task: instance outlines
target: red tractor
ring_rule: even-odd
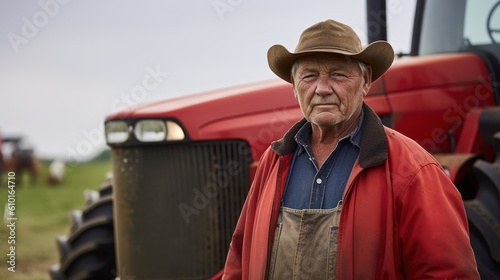
[[[279,81],[272,81],[208,92],[135,107],[107,117],[105,124],[106,140],[112,150],[113,180],[100,189],[100,195],[88,200],[85,210],[72,212],[73,225],[69,237],[62,237],[57,240],[62,262],[51,269],[52,279],[109,279],[119,275],[121,279],[220,279],[232,234],[260,157],[271,141],[281,138],[285,131],[302,116],[289,84]],[[485,279],[500,279],[500,33],[500,0],[475,1],[467,0],[418,0],[416,8],[411,52],[400,57],[383,77],[375,83],[365,100],[377,113],[385,124],[413,138],[437,158],[462,194],[469,222],[472,243],[481,275]],[[369,40],[385,39],[385,1],[367,1]]]
[[[17,186],[21,186],[25,183],[23,179],[23,173],[28,173],[30,185],[35,185],[38,179],[39,167],[39,163],[34,150],[29,144],[26,144],[26,142],[22,136],[10,136],[8,137],[0,137],[0,183],[2,173],[13,171],[17,174],[18,179],[16,180]]]

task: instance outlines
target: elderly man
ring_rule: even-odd
[[[363,49],[359,38],[350,27],[331,19],[314,25],[302,32],[295,54],[288,52],[283,46],[275,45],[269,49],[268,60],[271,70],[282,79],[291,83],[304,117],[287,132],[281,140],[273,143],[263,155],[234,233],[226,263],[223,279],[402,279],[428,278],[451,279],[479,279],[473,252],[469,241],[467,220],[460,195],[437,161],[412,140],[393,130],[382,125],[379,118],[363,101],[373,81],[380,77],[392,64],[394,57],[392,47],[385,41],[374,42]]]

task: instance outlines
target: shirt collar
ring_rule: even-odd
[[[310,122],[306,122],[299,130],[296,134],[294,138],[298,145],[298,150],[299,148],[298,154],[302,153],[306,147],[310,146],[310,142],[312,133],[312,128]],[[358,148],[360,147],[361,135],[363,124],[364,115],[364,111],[362,108],[358,124],[350,133],[339,140],[339,142],[345,139],[349,139],[352,145],[356,146]]]

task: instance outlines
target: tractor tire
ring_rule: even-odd
[[[115,279],[117,275],[115,259],[115,249],[113,215],[113,205],[112,186],[110,182],[101,187],[99,191],[92,191],[86,192],[86,200],[84,210],[75,210],[70,213],[70,219],[72,224],[69,236],[61,236],[56,239],[56,243],[60,258],[60,263],[52,266],[49,273],[52,280],[75,280],[98,279]]]
[[[475,254],[479,272],[482,279],[500,279],[500,131],[493,136],[493,146],[496,154],[496,158],[494,162],[490,162],[481,160],[476,161],[474,165],[474,171],[478,186],[478,190],[474,199],[463,201],[468,218],[471,243]]]

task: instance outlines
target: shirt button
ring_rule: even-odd
[[[321,184],[322,183],[322,179],[321,178],[317,178],[316,181],[317,184]]]

